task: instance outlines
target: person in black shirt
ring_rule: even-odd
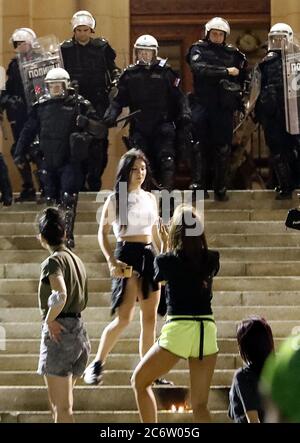
[[[238,369],[234,375],[229,395],[229,408],[228,413],[229,417],[237,423],[257,423],[263,421],[264,414],[258,390],[258,385],[260,374],[266,359],[274,350],[274,345],[272,331],[269,325],[264,318],[253,316],[241,321],[237,329],[237,340],[240,354],[246,366]]]
[[[28,28],[19,28],[14,31],[10,40],[14,47],[15,55],[10,62],[7,69],[7,78],[5,88],[0,95],[0,113],[5,111],[10,124],[14,142],[11,148],[11,153],[14,158],[17,143],[21,133],[28,119],[29,110],[26,98],[18,61],[18,57],[21,53],[24,57],[28,57],[32,48],[32,44],[36,38],[36,35],[32,29]],[[41,181],[42,174],[41,165],[42,159],[39,151],[37,148],[38,143],[32,143],[25,147],[26,155],[24,155],[22,167],[16,163],[22,182],[22,190],[16,200],[16,202],[31,201],[36,201],[36,192],[34,186],[30,162],[33,162],[36,166],[35,174],[41,191],[43,187]],[[4,193],[4,204],[11,203],[12,197],[12,193],[8,186],[8,191]],[[3,171],[8,168],[2,165]],[[7,173],[4,172],[7,178]],[[2,163],[0,158],[0,164]]]
[[[158,58],[158,41],[151,35],[145,35],[139,36],[134,45],[134,64],[128,66],[121,75],[118,84],[118,92],[104,115],[104,121],[108,127],[114,126],[123,108],[129,107],[131,113],[138,111],[130,121],[129,136],[127,140],[128,148],[137,148],[142,150],[149,160],[155,179],[159,185],[170,190],[174,188],[174,180],[176,157],[175,141],[177,128],[182,127],[186,124],[191,124],[191,112],[185,96],[179,87],[180,79],[165,59]]]
[[[210,422],[210,414],[207,407],[210,386],[217,358],[218,348],[216,339],[217,331],[211,307],[212,291],[212,282],[219,269],[219,253],[208,249],[202,224],[199,216],[191,206],[177,206],[171,223],[169,237],[166,228],[161,225],[161,234],[165,244],[168,240],[170,252],[157,256],[155,260],[155,279],[160,282],[166,281],[167,320],[162,329],[160,337],[144,357],[135,370],[132,379],[132,384],[135,394],[140,416],[142,422],[157,422],[157,410],[155,398],[151,390],[151,385],[153,381],[173,368],[180,358],[188,359],[189,363],[191,387],[191,400],[195,422]]]
[[[191,190],[204,189],[205,193],[205,198],[209,198],[207,191],[209,183],[208,179],[209,173],[213,168],[213,186],[215,199],[222,201],[228,200],[227,189],[227,180],[230,164],[231,147],[233,134],[233,113],[242,107],[242,93],[246,72],[246,58],[238,49],[227,43],[226,39],[230,33],[229,23],[221,17],[214,17],[205,24],[205,38],[194,43],[189,49],[186,60],[190,67],[193,77],[194,93],[190,95],[194,129],[194,137],[197,142],[193,146],[191,155],[192,177]]]
[[[72,39],[64,41],[61,46],[62,55],[65,69],[69,72],[72,81],[77,80],[79,88],[79,94],[89,100],[96,111],[99,118],[102,118],[109,105],[109,94],[113,86],[115,85],[120,74],[120,70],[115,63],[116,53],[105,38],[100,37],[92,38],[96,26],[96,22],[92,14],[87,11],[77,11],[72,18],[72,23],[73,35]],[[96,192],[100,190],[102,184],[101,177],[106,167],[108,160],[108,139],[107,137],[100,140],[94,139],[89,148],[89,157],[86,162],[85,169],[88,190]]]

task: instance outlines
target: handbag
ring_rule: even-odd
[[[288,228],[299,230],[300,230],[300,210],[296,209],[298,208],[293,208],[288,211],[287,217],[285,222],[285,226]]]

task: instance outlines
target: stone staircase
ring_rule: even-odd
[[[279,202],[274,200],[274,193],[270,191],[232,191],[228,202],[215,202],[211,200],[205,202],[205,226],[209,247],[219,249],[221,256],[221,271],[214,283],[214,311],[217,324],[220,350],[209,401],[214,421],[227,422],[228,391],[235,369],[241,365],[235,338],[236,322],[250,314],[264,315],[271,324],[277,344],[290,333],[293,328],[300,325],[300,233],[285,230],[284,221],[288,208],[297,206],[297,200]],[[51,422],[43,379],[36,374],[39,348],[40,318],[37,306],[37,287],[40,263],[48,255],[37,242],[34,220],[41,207],[33,203],[23,203],[0,209],[0,334],[6,333],[6,350],[0,340],[0,422]],[[133,370],[138,361],[138,340],[139,326],[137,309],[135,319],[125,332],[108,359],[105,368],[103,385],[99,387],[85,386],[80,379],[75,391],[75,417],[78,422],[139,422],[133,394],[129,381]],[[76,230],[76,251],[85,263],[89,277],[89,303],[84,315],[92,345],[92,354],[96,351],[99,335],[110,319],[110,280],[104,258],[98,246],[97,236],[99,209],[95,194],[80,194]],[[187,362],[181,361],[167,377],[176,384],[175,389],[188,386],[188,373]],[[192,413],[188,410],[182,413],[165,410],[160,403],[159,421],[164,422],[192,422]],[[164,320],[159,319],[158,332]]]

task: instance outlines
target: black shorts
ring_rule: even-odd
[[[142,290],[143,296],[146,300],[150,292],[157,291],[159,288],[159,284],[154,281],[154,264],[155,252],[151,243],[140,243],[123,241],[121,242],[117,242],[116,248],[114,254],[115,258],[131,266],[138,276],[138,278],[142,278]],[[111,313],[114,314],[116,309],[122,302],[127,280],[126,278],[112,278],[112,294]]]

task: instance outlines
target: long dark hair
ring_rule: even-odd
[[[193,270],[200,273],[203,278],[205,277],[203,271],[207,267],[203,266],[206,260],[208,248],[202,222],[200,216],[192,206],[178,205],[175,210],[172,219],[169,232],[169,246],[172,251],[182,256]],[[191,235],[193,230],[195,235]]]
[[[115,183],[114,192],[115,190],[116,212],[116,217],[119,221],[120,205],[120,183],[126,183],[127,189],[127,205],[128,203],[128,190],[130,179],[130,175],[133,167],[136,160],[141,160],[145,163],[146,167],[146,176],[144,181],[141,187],[146,191],[151,191],[152,185],[154,183],[149,162],[142,150],[135,149],[131,149],[122,156],[119,162]],[[125,220],[121,217],[120,227],[122,228],[127,226],[127,216]]]
[[[37,217],[38,232],[40,233],[50,246],[58,246],[64,243],[65,231],[65,222],[63,214],[58,208],[50,207],[43,210]]]
[[[272,331],[270,326],[264,318],[259,316],[250,316],[250,317],[241,321],[237,328],[237,341],[240,353],[241,356],[244,362],[253,367],[253,369],[260,373],[267,357],[268,357],[271,352],[274,352],[274,343]]]

